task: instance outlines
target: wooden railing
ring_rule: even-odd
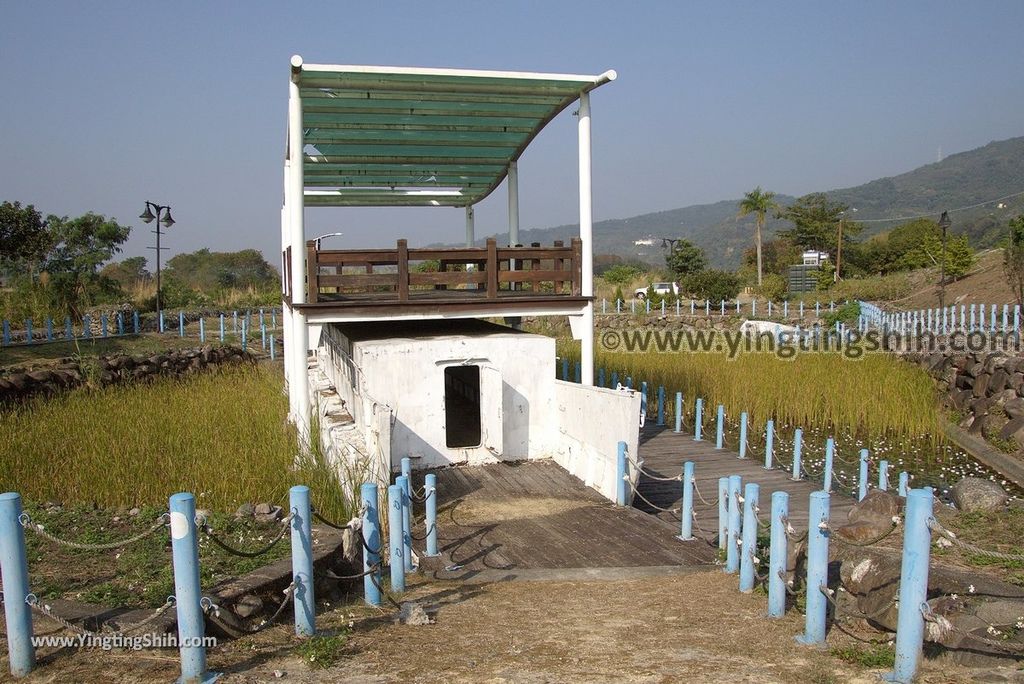
[[[309,303],[345,300],[346,295],[371,294],[383,299],[410,300],[410,293],[419,290],[447,290],[451,288],[474,291],[491,300],[517,293],[532,293],[538,296],[557,295],[581,296],[582,253],[580,239],[574,238],[568,247],[556,241],[553,247],[541,247],[538,242],[526,247],[498,247],[495,239],[488,239],[485,248],[409,248],[406,239],[398,240],[396,249],[348,250],[317,250],[315,241],[307,241],[307,299]],[[437,261],[438,271],[419,270],[418,265]]]

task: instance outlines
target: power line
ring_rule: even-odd
[[[877,223],[912,220],[920,218],[926,218],[940,214],[941,210],[915,215],[884,219],[851,219],[857,223]],[[1024,195],[1024,191],[1020,191],[1009,195],[980,203],[960,207],[948,210],[949,213],[964,211],[999,202],[1019,196]]]

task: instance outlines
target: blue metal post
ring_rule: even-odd
[[[694,425],[694,441],[702,441],[702,424],[703,402],[702,398],[699,397],[696,399]]]
[[[664,318],[666,311],[666,304],[664,298],[661,302],[661,314]]]
[[[315,632],[315,607],[311,521],[310,489],[303,485],[296,485],[289,489],[289,504],[292,517],[291,529],[292,573],[294,588],[294,620],[296,637],[313,636]]]
[[[595,384],[599,387],[605,387],[605,383],[606,375],[605,369],[603,367],[598,370],[597,383]]]
[[[732,574],[739,570],[739,547],[741,527],[741,520],[740,501],[742,481],[740,475],[731,475],[728,479],[728,514],[726,560],[725,572]]]
[[[272,361],[276,358],[277,354],[276,350],[274,349],[277,345],[276,344],[277,339],[274,335],[270,335],[270,360]]]
[[[720,315],[723,316],[725,315],[725,303],[724,299],[720,301]]]
[[[692,532],[694,464],[691,460],[684,463],[682,485],[681,533],[679,538],[684,541],[688,541],[694,539]]]
[[[627,445],[625,441],[619,441],[617,447],[616,476],[617,481],[616,496],[616,502],[618,506],[627,506],[627,484],[626,455]]]
[[[786,593],[785,589],[786,585],[785,574],[787,567],[788,543],[785,520],[788,519],[788,493],[780,490],[772,494],[771,528],[768,588],[768,617],[778,618],[783,616],[785,611]]]
[[[65,316],[65,340],[74,340],[74,333],[71,318],[70,316]]]
[[[221,312],[219,319],[219,334],[220,342],[223,343],[225,336],[225,315]]]
[[[908,684],[914,680],[921,656],[924,631],[924,617],[921,609],[927,598],[931,534],[928,524],[933,512],[933,494],[926,488],[911,490],[907,497],[899,601],[897,631],[895,642],[895,656],[894,671],[883,677],[889,681]]]
[[[276,320],[276,308],[271,310],[271,327],[272,329],[276,329],[277,325]]]
[[[657,424],[659,426],[665,426],[665,390],[664,386],[658,386],[658,401]]]
[[[117,329],[117,333],[119,336],[124,335],[125,331],[124,327],[124,319],[123,312],[118,312],[116,317]]]
[[[681,432],[682,424],[683,398],[682,392],[677,392],[675,396],[675,427],[674,432],[679,433]]]
[[[21,496],[14,492],[0,493],[0,576],[3,586],[9,665],[12,676],[19,677],[29,674],[35,666],[35,654],[32,642],[33,630],[31,609],[26,600],[30,592],[24,535],[24,530],[19,519],[22,513]]]
[[[774,430],[774,423],[773,419],[769,419],[766,423],[765,459],[764,464],[764,468],[770,471],[773,467]]]
[[[562,380],[568,382],[569,378],[569,360],[566,358],[562,358]]]
[[[740,547],[740,575],[739,590],[744,593],[748,593],[753,590],[755,581],[755,561],[757,550],[757,538],[758,526],[756,515],[759,499],[759,486],[755,483],[747,483],[744,488],[744,492],[742,532],[742,543]]]
[[[184,337],[185,332],[184,331],[185,327],[184,320],[184,315],[183,311],[179,311],[179,315],[178,319],[179,325],[179,337]]]
[[[642,381],[640,386],[641,398],[641,415],[646,418],[648,411],[648,386],[646,381]]]
[[[409,495],[410,486],[410,481],[409,477],[403,475],[396,478],[394,483],[401,486],[403,491],[402,503],[403,507],[401,512],[402,516],[400,520],[403,532],[403,553],[406,571],[411,573],[412,569],[411,540],[411,517],[410,513],[411,509],[411,499]]]
[[[10,324],[8,320],[4,319],[2,323],[3,329],[3,333],[2,340],[4,346],[9,346],[11,343]]]
[[[614,389],[618,387],[619,376],[617,372],[613,371],[611,374],[611,379],[610,386]]]
[[[574,381],[578,384],[582,384],[581,361],[576,361],[574,365]]]
[[[739,444],[739,458],[746,458],[748,418],[747,412],[741,412]]]
[[[816,645],[824,643],[826,634],[826,621],[827,599],[823,592],[827,587],[829,506],[830,495],[825,491],[815,491],[810,494],[810,508],[808,520],[806,603],[805,633],[797,638],[798,642],[807,645]]]
[[[363,520],[362,531],[364,547],[363,552],[363,571],[367,573],[372,567],[377,566],[374,572],[364,577],[364,600],[369,605],[380,606],[382,601],[380,588],[381,574],[379,566],[380,559],[381,541],[378,512],[378,498],[377,485],[373,483],[363,483],[360,490],[362,507],[365,511]]]
[[[106,313],[102,313],[101,316],[101,336],[104,338],[108,337],[108,317]]]
[[[406,571],[404,557],[404,528],[403,524],[404,514],[403,501],[405,494],[402,484],[395,484],[388,487],[389,552],[391,591],[398,593],[405,592],[405,575]]]
[[[137,310],[133,312],[133,333],[138,334],[140,330],[140,316]]]
[[[858,488],[858,500],[863,500],[867,494],[868,490],[868,449],[861,449],[859,463]]]
[[[432,473],[425,475],[424,495],[426,499],[425,504],[425,526],[427,530],[426,549],[426,557],[434,557],[439,555],[438,548],[437,513],[437,490],[436,475]]]
[[[898,495],[902,497],[906,497],[907,496],[909,480],[909,474],[905,471],[899,472],[898,487]]]
[[[621,305],[623,300],[619,299],[616,299],[615,304],[616,310],[616,314],[620,314],[621,312]]]
[[[648,314],[650,313],[650,301],[649,299],[645,299],[645,313]]]
[[[247,321],[243,318],[241,326],[241,346],[243,351],[247,350],[247,340],[248,334],[247,325]]]
[[[887,460],[881,460],[879,463],[879,482],[878,486],[880,490],[885,491],[888,489],[888,476],[889,464]]]
[[[158,317],[159,320],[158,329],[161,334],[165,331],[165,321],[164,312],[161,310]]]
[[[826,445],[823,479],[823,489],[828,492],[832,492],[832,486],[833,468],[835,447],[834,438],[828,437]]]
[[[200,339],[201,343],[205,343],[205,321],[204,317],[200,314],[199,323],[199,331]]]
[[[27,344],[31,345],[33,340],[33,330],[32,319],[30,318],[26,320],[26,340]]]
[[[46,337],[47,341],[53,341],[54,337],[53,320],[49,316],[46,320]]]
[[[265,322],[264,311],[261,307],[258,312],[258,316],[259,324],[261,328],[265,326]]]
[[[801,462],[802,440],[802,429],[797,428],[794,433],[793,454],[792,477],[793,480],[801,480]]]
[[[718,481],[718,510],[719,516],[718,545],[720,550],[725,550],[727,545],[728,517],[729,477],[721,477]]]
[[[722,449],[724,445],[724,405],[719,404],[717,408],[716,439],[716,449]]]
[[[169,500],[171,541],[177,618],[178,639],[181,663],[181,682],[210,682],[216,676],[206,671],[206,651],[203,642],[205,623],[201,602],[200,576],[195,515],[195,497],[189,493],[178,493],[171,496]]]
[[[238,325],[238,314],[237,310],[233,312],[233,334],[237,335],[239,330]]]

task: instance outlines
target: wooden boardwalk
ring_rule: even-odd
[[[644,470],[658,477],[680,476],[685,461],[693,461],[696,487],[710,505],[706,504],[694,493],[695,535],[717,543],[718,523],[718,478],[739,474],[744,484],[754,482],[760,486],[759,503],[762,520],[769,520],[771,494],[776,491],[786,491],[789,495],[789,519],[796,530],[806,530],[810,493],[821,489],[821,481],[792,480],[789,472],[780,469],[764,470],[762,452],[740,460],[737,452],[727,448],[716,450],[713,433],[710,440],[695,441],[691,434],[674,432],[670,429],[649,425],[641,434],[639,453]],[[637,487],[640,494],[658,507],[672,509],[681,506],[681,485],[679,481],[661,482],[642,475]],[[830,503],[830,515],[833,520],[845,522],[848,511],[856,501],[851,497],[833,491]],[[638,498],[634,505],[639,509],[656,515],[663,520],[679,525],[678,514],[659,512]],[[790,455],[784,454],[783,461],[790,462]]]
[[[702,541],[683,542],[677,539],[678,527],[633,508],[618,508],[552,461],[540,460],[483,466],[453,467],[434,470],[438,481],[438,525],[440,558],[423,559],[422,566],[427,573],[442,579],[482,579],[616,577],[666,573],[705,567],[714,561],[716,550]],[[422,504],[416,504],[418,523],[413,536],[423,537]],[[422,486],[423,472],[414,473],[414,487]],[[416,541],[413,546],[422,552],[424,541]]]

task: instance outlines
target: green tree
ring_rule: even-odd
[[[638,267],[627,264],[617,264],[607,269],[602,276],[606,282],[618,285],[628,284],[640,276],[642,272]]]
[[[778,204],[774,201],[775,193],[763,191],[759,185],[752,191],[746,193],[739,204],[739,216],[742,217],[752,213],[755,215],[755,236],[757,271],[757,286],[761,285],[763,276],[762,253],[762,232],[768,212],[778,210]]]
[[[762,250],[763,258],[763,271],[765,275],[771,274],[786,275],[790,266],[801,263],[802,257],[802,249],[785,238],[778,238],[763,242]],[[757,256],[756,247],[751,247],[743,251],[742,260],[745,269],[752,268],[756,271]]]
[[[778,213],[778,217],[794,223],[794,228],[779,232],[780,236],[787,238],[803,249],[834,252],[838,242],[838,228],[840,220],[849,209],[848,205],[838,202],[830,201],[824,193],[813,193],[799,198],[790,206],[783,209]],[[844,246],[852,241],[862,230],[862,225],[846,220],[843,227],[843,240]]]
[[[1019,305],[1024,307],[1024,215],[1020,215],[1009,221],[1009,234],[1007,243],[1004,249],[1004,271]]]
[[[122,226],[112,219],[91,212],[77,218],[51,216],[47,219],[52,245],[43,264],[56,303],[65,310],[80,313],[81,307],[90,305],[120,294],[120,289],[115,281],[99,273],[100,266],[120,251],[120,245],[127,241],[131,227]]]
[[[101,276],[109,278],[117,282],[124,289],[138,284],[147,282],[152,278],[152,274],[146,269],[147,261],[145,257],[130,257],[119,262],[113,262],[104,266],[100,272]]]
[[[683,290],[696,299],[707,300],[718,302],[735,298],[740,291],[740,280],[734,273],[720,270],[705,270],[688,276],[682,283]]]
[[[43,217],[32,205],[23,206],[18,202],[5,201],[0,206],[0,264],[8,268],[18,268],[23,264],[28,264],[30,275],[34,266],[42,260],[51,247],[51,236]]]
[[[667,267],[673,272],[678,279],[682,279],[692,274],[698,273],[706,268],[707,260],[703,250],[687,240],[680,239],[674,242],[672,249],[665,257]]]
[[[169,260],[166,267],[166,275],[169,283],[176,282],[182,286],[208,293],[224,288],[248,288],[261,289],[277,285],[279,278],[276,269],[267,262],[258,250],[248,249],[235,252],[212,252],[205,248],[195,252],[179,254]]]

